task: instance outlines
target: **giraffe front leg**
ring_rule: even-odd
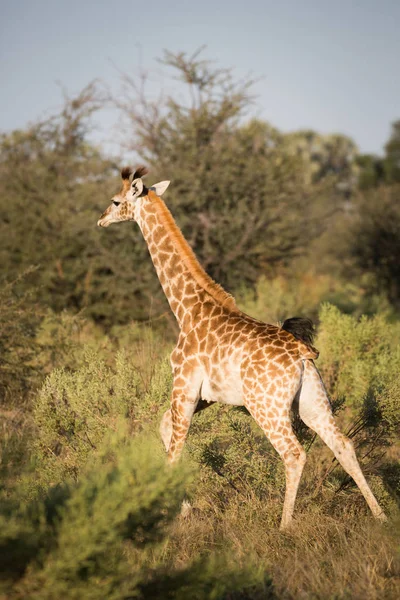
[[[172,428],[170,442],[168,449],[168,462],[173,463],[177,461],[181,455],[195,409],[196,405],[196,402],[191,402],[186,396],[179,394],[173,395],[171,403],[171,424]]]
[[[175,374],[171,402],[171,408],[164,414],[160,428],[162,437],[168,453],[168,463],[174,463],[179,459],[186,439],[193,415],[199,402],[201,385],[203,377],[200,368],[193,369],[185,365]]]

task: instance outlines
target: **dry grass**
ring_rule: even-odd
[[[386,526],[376,523],[370,516],[345,514],[339,519],[310,510],[298,513],[291,529],[282,533],[277,527],[281,506],[277,501],[267,505],[254,497],[245,502],[232,502],[222,510],[216,507],[211,496],[207,503],[203,497],[201,510],[195,502],[189,516],[177,520],[165,550],[166,556],[175,566],[183,566],[201,554],[217,549],[229,556],[228,562],[240,568],[251,564],[255,570],[261,569],[272,577],[276,597],[282,600],[301,599],[378,599],[397,600],[400,596],[400,561],[398,539],[399,523],[393,522]]]

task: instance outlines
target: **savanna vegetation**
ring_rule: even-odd
[[[231,71],[217,68],[197,55],[165,53],[164,63],[181,81],[179,94],[152,101],[142,80],[124,77],[122,94],[107,96],[92,82],[76,98],[67,98],[60,113],[21,130],[3,134],[0,141],[0,254],[2,269],[0,296],[0,599],[109,599],[394,599],[400,596],[399,514],[400,480],[400,269],[399,265],[400,195],[400,121],[394,124],[383,156],[361,155],[354,141],[342,135],[321,135],[314,131],[283,132],[254,116],[251,81],[236,81]],[[343,430],[353,439],[363,469],[376,496],[390,517],[387,526],[374,522],[359,492],[328,451],[293,413],[294,427],[308,454],[291,530],[282,533],[278,528],[284,493],[284,468],[262,433],[243,408],[215,406],[195,415],[181,464],[167,468],[157,426],[170,398],[171,376],[168,359],[177,331],[138,229],[129,222],[102,232],[94,225],[119,184],[118,171],[127,156],[150,167],[151,180],[172,179],[165,200],[206,270],[232,293],[243,310],[270,323],[295,315],[312,317],[317,323],[318,364]],[[121,157],[95,145],[90,134],[93,115],[110,102],[120,113]],[[183,499],[190,502],[191,510],[181,511]]]

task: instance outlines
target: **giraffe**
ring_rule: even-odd
[[[284,462],[286,487],[280,528],[290,526],[298,488],[306,457],[306,453],[293,432],[290,413],[294,397],[298,396],[300,418],[326,443],[344,469],[355,481],[375,517],[383,521],[387,518],[374,496],[360,468],[351,440],[341,433],[334,419],[326,390],[314,362],[319,354],[312,345],[312,323],[308,319],[290,318],[280,326],[263,323],[241,312],[233,298],[204,271],[161,197],[170,182],[164,181],[147,188],[142,179],[147,173],[146,167],[139,167],[134,173],[129,167],[121,170],[122,188],[97,222],[100,227],[107,227],[112,223],[123,221],[136,221],[142,232],[162,287],[179,326],[178,340],[170,359],[173,375],[173,386],[170,406],[161,419],[160,432],[170,463],[176,462],[182,451],[194,413],[215,402],[238,406],[244,405],[263,431]]]

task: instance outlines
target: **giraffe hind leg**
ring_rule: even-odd
[[[163,415],[160,424],[159,430],[166,452],[168,452],[172,436],[173,427],[172,422],[172,415],[170,407]]]
[[[275,415],[275,421],[274,425],[269,419],[265,419],[263,411],[254,407],[249,404],[247,407],[250,413],[266,435],[270,442],[281,458],[285,467],[285,495],[280,528],[285,529],[291,524],[297,493],[301,477],[306,460],[306,454],[293,431],[289,411],[290,406],[289,395],[287,396],[286,408],[277,409]],[[263,405],[266,406],[270,405],[274,399],[266,395],[264,399]]]
[[[269,438],[271,443],[281,456],[285,466],[285,496],[280,527],[282,529],[287,528],[291,523],[294,510],[295,501],[297,496],[298,489],[306,460],[306,453],[298,441],[293,431],[290,430],[290,434],[286,438],[287,446],[283,452],[275,442],[273,434]],[[288,418],[288,425],[290,425],[290,421]]]
[[[334,419],[326,391],[318,371],[312,361],[305,361],[303,380],[299,398],[299,411],[300,417],[308,427],[317,433],[332,451],[343,468],[353,479],[359,488],[372,512],[375,518],[385,521],[386,516],[372,492],[362,472],[356,456],[352,441],[340,432]]]

